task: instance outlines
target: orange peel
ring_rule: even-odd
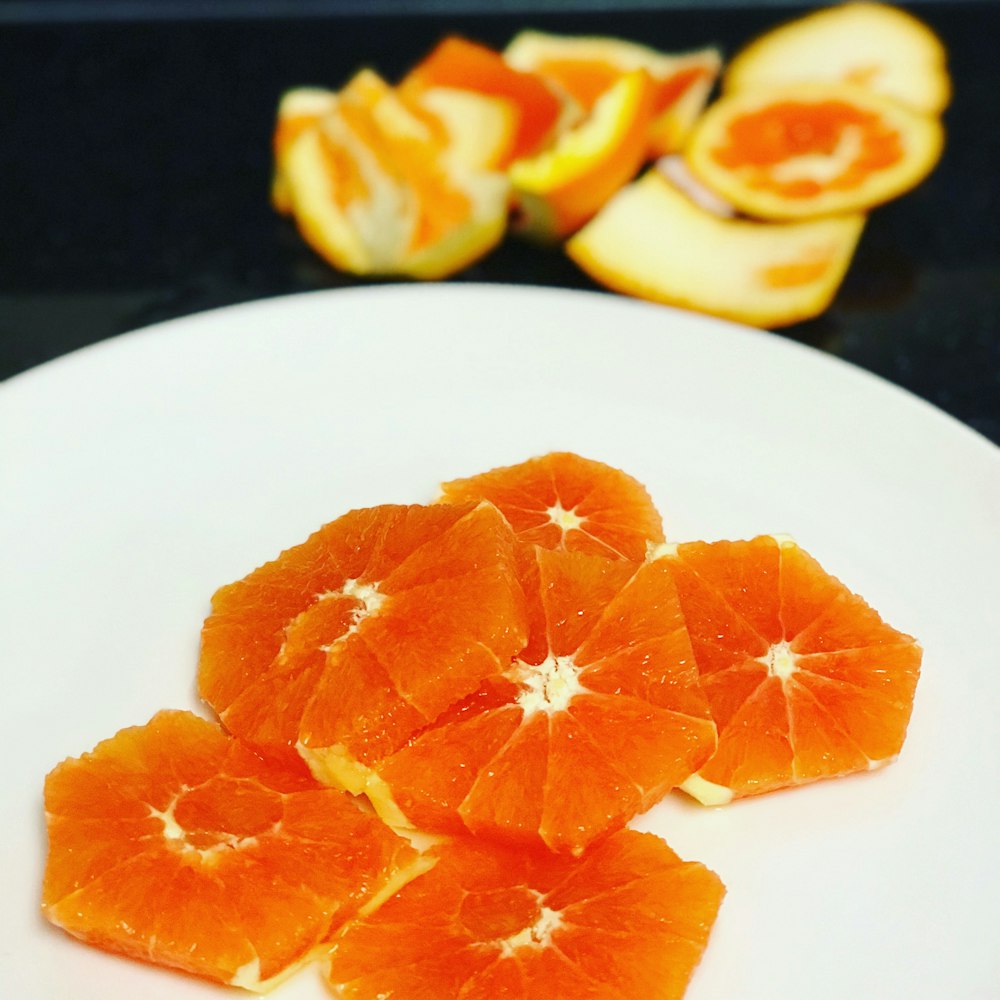
[[[843,278],[864,225],[864,215],[856,214],[779,225],[721,217],[696,205],[656,170],[652,170],[614,196],[596,217],[566,243],[567,254],[586,272],[605,287],[641,298],[687,308],[762,327],[777,327],[815,316],[826,308]]]
[[[291,198],[285,177],[284,160],[291,145],[302,133],[312,127],[336,106],[336,92],[320,88],[301,87],[285,92],[279,102],[275,130],[273,137],[274,171],[271,190],[272,205],[280,214],[290,214],[292,210]]]

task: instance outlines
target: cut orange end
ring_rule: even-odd
[[[639,44],[612,38],[563,36],[525,30],[516,36],[505,51],[504,57],[514,68],[537,73],[550,80],[571,96],[581,108],[589,112],[601,96],[626,73],[642,69],[650,75],[654,89],[652,116],[648,134],[648,155],[655,157],[677,150],[702,109],[721,66],[721,57],[716,49],[708,49],[677,55],[669,55]]]
[[[764,536],[747,542],[688,543],[677,546],[661,560],[673,572],[704,689],[719,729],[719,749],[684,789],[708,804],[877,767],[894,759],[904,742],[922,655],[914,639],[890,627],[868,606],[790,540]]]
[[[492,678],[376,769],[399,811],[417,828],[457,832],[463,824],[476,834],[502,840],[538,843],[575,854],[646,809],[696,771],[715,749],[715,732],[703,697],[671,576],[663,565],[636,566],[625,561],[538,548],[522,572],[532,617],[532,633],[527,647],[502,677]]]
[[[523,542],[549,548],[643,561],[648,543],[663,541],[662,521],[645,486],[619,469],[571,453],[555,452],[525,462],[442,484],[442,500],[453,503],[484,499],[498,506]]]
[[[858,214],[787,223],[763,223],[722,217],[693,203],[657,170],[651,170],[638,181],[619,192],[592,221],[571,238],[565,248],[570,257],[595,280],[609,288],[641,298],[687,308],[762,327],[776,327],[814,316],[826,309],[845,274],[864,225],[864,216]]]
[[[62,762],[46,779],[45,793],[49,846],[43,889],[43,912],[50,921],[91,945],[136,959],[175,968],[219,982],[264,992],[317,954],[332,932],[361,910],[367,912],[428,866],[408,844],[342,794],[267,764],[210,723],[186,712],[164,711],[144,726],[124,730],[80,758]]]
[[[214,595],[212,614],[204,624],[199,680],[201,694],[217,711],[228,729],[263,753],[293,764],[299,749],[320,780],[361,792],[369,763],[392,751],[488,677],[501,671],[524,645],[527,630],[523,595],[515,578],[512,531],[492,504],[441,505],[426,507],[386,506],[354,511],[323,527],[305,542]]]
[[[920,182],[938,162],[944,140],[940,122],[857,87],[845,84],[802,84],[783,88],[747,91],[723,98],[708,110],[696,127],[684,154],[693,173],[704,183],[745,213],[767,219],[796,219],[863,210],[900,195]]]
[[[648,1000],[680,1000],[705,947],[725,891],[717,876],[700,864],[683,861],[656,836],[622,830],[575,862],[527,849],[507,850],[470,841],[457,841],[441,848],[438,864],[411,889],[404,889],[373,916],[351,923],[335,940],[327,976],[337,995],[346,1000],[461,998],[465,1000],[608,1000],[638,996]]]
[[[447,87],[468,90],[508,100],[517,111],[517,128],[506,161],[533,154],[549,142],[559,126],[565,111],[563,102],[542,78],[532,73],[518,71],[506,63],[501,55],[485,46],[454,36],[445,39],[420,63],[410,72],[400,85],[404,91],[435,87]]]
[[[900,8],[878,3],[851,2],[820,10],[769,31],[737,54],[728,67],[723,81],[726,93],[799,83],[827,81],[857,84],[929,114],[941,113],[950,99],[951,87],[946,65],[947,54],[939,39],[926,25]]]

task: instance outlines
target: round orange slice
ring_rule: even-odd
[[[456,503],[485,499],[498,506],[524,543],[550,548],[642,561],[645,557],[648,543],[663,541],[662,521],[646,488],[633,477],[614,467],[567,452],[555,452],[515,465],[497,468],[471,477],[447,482],[441,485],[441,500]]]
[[[412,848],[344,794],[266,763],[213,725],[187,712],[163,711],[144,726],[125,729],[80,758],[63,761],[46,778],[45,797],[49,843],[42,898],[44,916],[70,934],[98,948],[263,993],[324,950],[324,943],[349,917],[372,909],[429,866]]]
[[[765,328],[782,326],[817,315],[829,305],[846,272],[864,226],[864,215],[854,214],[784,223],[767,223],[723,217],[694,203],[655,168],[614,196],[600,213],[567,242],[566,253],[594,280],[611,289],[648,300],[682,307]]]
[[[354,921],[336,937],[326,977],[341,1000],[445,1000],[543,1000],[680,1000],[704,950],[725,891],[717,876],[701,864],[683,861],[655,835],[622,830],[575,862],[540,851],[512,850],[460,840],[440,849],[440,860],[429,873],[388,901],[377,914]]]
[[[952,88],[946,67],[947,53],[932,29],[901,8],[879,3],[848,2],[814,12],[766,32],[736,55],[728,66],[723,82],[726,93],[792,84],[818,82],[840,82],[857,84],[929,114],[938,114],[947,106]]]
[[[376,808],[388,821],[404,820],[420,829],[457,832],[464,826],[476,834],[498,840],[545,844],[550,850],[577,853],[651,806],[698,769],[715,749],[715,732],[699,681],[669,569],[661,562],[642,565],[576,553],[538,548],[521,570],[532,619],[530,642],[511,667],[454,707],[376,768],[387,798],[372,797]]]
[[[519,70],[534,72],[550,80],[571,96],[580,107],[589,112],[601,96],[626,73],[641,69],[648,71],[654,86],[652,117],[648,133],[648,156],[655,157],[677,150],[703,108],[721,65],[719,50],[711,48],[677,55],[666,54],[637,43],[613,38],[563,36],[528,30],[518,34],[503,53],[507,62]]]
[[[922,655],[915,640],[884,623],[876,612],[789,539],[766,536],[743,542],[690,543],[667,547],[664,561],[673,573],[705,692],[720,733],[717,753],[682,787],[705,804],[723,804],[734,798],[879,767],[897,757],[905,737]]]
[[[227,729],[264,754],[294,765],[300,753],[321,781],[362,792],[370,763],[395,749],[489,676],[500,673],[524,646],[527,632],[524,598],[515,575],[512,532],[495,506],[481,505],[387,506],[351,511],[243,579],[216,592],[203,630],[198,682],[202,696],[218,712]]]
[[[684,153],[691,170],[701,181],[746,214],[767,219],[798,219],[863,210],[894,198],[918,184],[934,167],[943,147],[943,134],[940,122],[854,85],[813,83],[741,92],[721,99],[706,112],[692,134]]]

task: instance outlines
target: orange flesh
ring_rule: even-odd
[[[832,261],[831,255],[812,255],[808,258],[797,262],[774,265],[763,268],[760,273],[764,284],[771,288],[786,288],[809,284],[821,279],[826,272]]]
[[[750,182],[755,188],[771,190],[789,198],[812,198],[826,189],[849,190],[857,187],[872,173],[892,166],[902,159],[903,150],[899,133],[885,124],[877,113],[866,111],[842,101],[799,102],[788,100],[737,116],[729,123],[724,144],[712,149],[712,157],[722,166],[733,170],[746,169],[750,171]],[[861,150],[836,178],[822,183],[808,177],[779,182],[770,169],[796,157],[814,154],[833,156],[847,128],[859,129],[861,134]]]

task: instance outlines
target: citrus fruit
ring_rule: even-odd
[[[475,834],[499,840],[544,843],[550,850],[577,853],[648,808],[698,769],[715,748],[715,731],[704,699],[669,569],[658,562],[638,566],[626,561],[536,547],[520,569],[530,610],[531,634],[527,646],[504,674],[487,679],[477,692],[452,707],[395,754],[377,765],[382,789],[391,796],[391,804],[376,794],[372,802],[387,820],[402,816],[416,828],[456,833],[463,825]]]
[[[338,95],[334,107],[290,141],[282,158],[282,176],[295,219],[306,242],[334,267],[358,274],[400,274],[427,279],[442,278],[473,262],[495,246],[506,228],[508,185],[502,173],[466,168],[450,152],[450,145],[389,86],[370,71],[363,71]]]
[[[507,63],[499,53],[487,47],[456,36],[451,36],[442,40],[425,59],[410,71],[400,84],[401,92],[408,93],[431,87],[457,88],[505,100],[516,114],[516,129],[503,165],[517,158],[533,154],[551,141],[563,123],[568,112],[565,103],[546,81],[535,74],[516,70]]]
[[[798,219],[867,209],[904,193],[922,180],[939,160],[944,136],[939,122],[855,85],[804,83],[775,88],[747,90],[721,99],[708,109],[691,134],[684,156],[697,178],[746,214],[767,219]]]
[[[288,191],[283,163],[286,154],[293,141],[304,131],[313,126],[326,114],[335,107],[336,95],[328,89],[302,87],[289,90],[283,95],[279,103],[276,125],[273,140],[273,149],[275,165],[271,193],[272,203],[275,209],[283,214],[290,214],[292,210],[291,196]]]
[[[441,848],[438,864],[426,875],[397,894],[376,913],[351,922],[335,939],[326,976],[341,1000],[437,1000],[459,997],[463,1000],[544,1000],[676,1000],[682,996],[703,952],[725,891],[717,876],[701,864],[682,861],[663,841],[652,835],[621,830],[576,861],[525,849],[514,850],[461,840]]]
[[[567,452],[555,452],[514,465],[497,468],[474,476],[442,483],[441,500],[453,503],[487,499],[501,510],[522,542],[545,547],[641,561],[645,558],[648,541],[663,541],[662,522],[646,488],[635,479],[617,468]]]
[[[725,218],[695,204],[656,170],[650,170],[639,180],[616,194],[596,217],[567,242],[566,252],[584,271],[605,287],[641,298],[683,307],[762,327],[776,327],[814,316],[826,309],[845,274],[864,225],[864,216],[857,214],[787,223],[767,223]]]
[[[561,133],[552,146],[532,157],[515,161],[508,170],[519,231],[539,239],[557,239],[568,235],[593,216],[612,194],[633,177],[646,157],[648,130],[652,116],[654,88],[650,76],[641,69],[623,75],[599,97],[587,117],[578,125]]]
[[[227,729],[264,754],[292,765],[300,752],[320,781],[362,791],[370,762],[390,752],[489,676],[502,671],[525,644],[527,632],[524,598],[515,575],[512,531],[493,505],[471,505],[386,506],[350,511],[242,580],[217,590],[203,630],[198,682],[202,696],[218,712]]]
[[[136,959],[172,967],[219,982],[263,992],[316,956],[335,929],[358,912],[367,912],[429,866],[415,851],[374,817],[361,811],[350,797],[266,763],[213,725],[187,712],[162,711],[144,726],[125,729],[80,758],[64,761],[46,777],[45,794],[49,847],[43,886],[42,911],[51,922],[91,945]]]
[[[922,654],[914,639],[888,626],[864,601],[823,570],[813,558],[786,537],[761,536],[750,541],[668,545],[663,561],[672,569],[705,693],[719,730],[719,749],[683,788],[705,804],[721,804],[734,798],[877,767],[896,758],[904,741]]]
[[[654,84],[652,119],[648,131],[648,155],[656,157],[678,149],[694,121],[701,112],[721,65],[720,53],[712,48],[672,56],[634,42],[604,37],[572,37],[527,30],[516,35],[503,54],[507,62],[518,69],[537,73],[559,85],[583,110],[590,111],[600,96],[625,73],[639,69],[647,70]]]
[[[878,3],[850,2],[814,12],[766,32],[736,55],[728,66],[723,82],[726,93],[789,84],[827,81],[858,84],[932,115],[941,112],[949,101],[951,89],[946,63],[946,51],[938,38],[926,25],[900,8]]]

